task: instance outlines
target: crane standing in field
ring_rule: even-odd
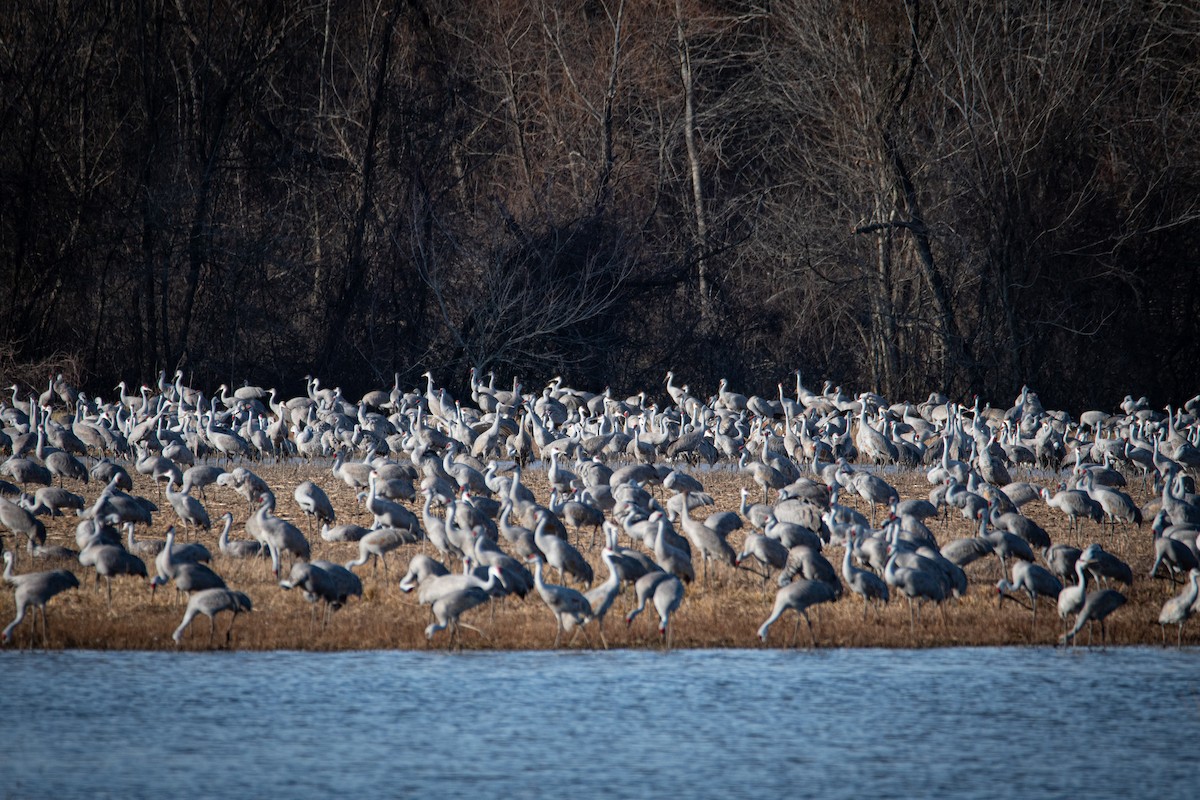
[[[13,575],[12,570],[13,556],[11,552],[4,551],[5,566],[4,581],[15,586],[16,615],[12,622],[3,630],[2,637],[4,644],[11,640],[13,630],[22,622],[30,606],[41,610],[43,644],[48,644],[48,631],[46,613],[46,605],[53,597],[62,592],[79,586],[79,582],[73,573],[65,570],[59,570]]]

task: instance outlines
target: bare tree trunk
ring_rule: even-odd
[[[692,257],[695,262],[702,318],[708,319],[712,312],[712,289],[709,277],[708,248],[708,226],[705,208],[700,158],[696,134],[695,88],[689,47],[685,32],[681,0],[676,0],[675,6],[677,43],[680,75],[684,99],[684,132],[692,194],[693,211],[695,223],[694,253]]]

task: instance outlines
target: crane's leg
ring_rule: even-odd
[[[798,613],[789,646],[794,647],[796,643],[798,636],[798,630],[801,620],[802,614]]]
[[[804,619],[808,628],[809,634],[810,632],[811,647],[815,648],[817,644],[813,627],[807,613],[801,613]]]
[[[109,610],[111,613],[111,576],[105,576],[107,591],[107,601]]]
[[[232,615],[230,625],[226,633],[226,646],[231,644],[232,633],[233,627],[236,621],[237,615],[237,611],[235,610]]]
[[[214,615],[209,616],[210,622],[210,636],[208,642],[208,647],[211,649],[215,632],[215,620],[216,614],[212,614]]]

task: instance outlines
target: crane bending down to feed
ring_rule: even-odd
[[[807,624],[813,647],[817,646],[815,636],[807,611],[810,607],[823,603],[836,601],[839,596],[827,582],[798,579],[778,590],[771,615],[764,622],[759,628],[757,634],[759,639],[765,644],[772,624],[779,619],[786,610],[793,609],[798,614],[792,638],[794,646],[801,618]]]
[[[215,630],[215,618],[221,611],[231,611],[232,615],[229,627],[226,632],[225,643],[230,643],[233,626],[239,613],[252,611],[252,604],[249,597],[243,593],[225,588],[211,588],[195,592],[189,599],[183,620],[171,636],[177,645],[181,645],[184,631],[198,615],[204,615],[210,619],[210,633],[207,645],[211,646]]]

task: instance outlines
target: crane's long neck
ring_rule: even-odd
[[[231,515],[226,515],[222,531],[219,538],[219,548],[223,550],[227,549],[229,545],[229,536],[233,519]]]

